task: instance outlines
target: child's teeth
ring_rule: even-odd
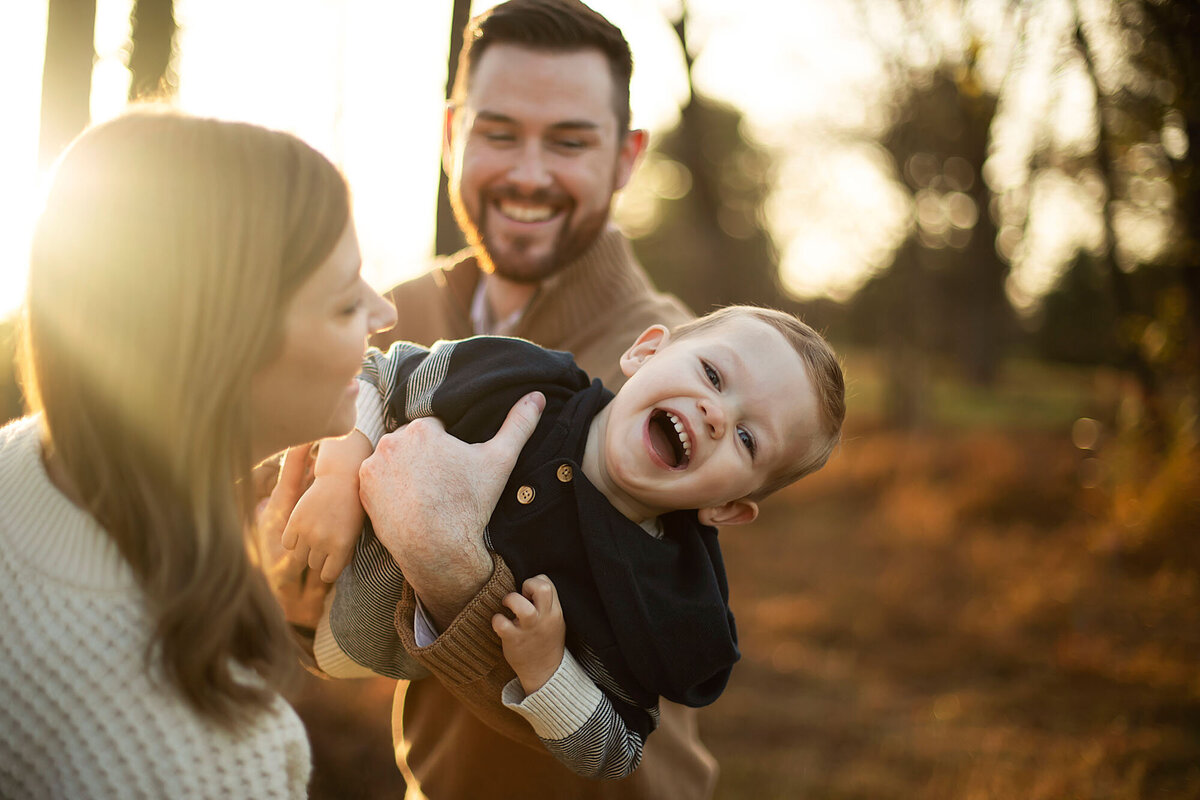
[[[690,450],[691,450],[689,437],[681,421],[675,415],[668,412],[668,416],[672,422],[677,433],[684,450],[685,456],[690,456]]]

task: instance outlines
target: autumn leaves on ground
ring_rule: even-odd
[[[1072,444],[1069,419],[972,427],[933,426],[916,434],[887,431],[860,414],[831,465],[770,500],[755,525],[721,534],[743,654],[727,692],[702,715],[702,735],[723,765],[717,798],[1013,799],[1200,797],[1200,469],[1193,454],[1176,457],[1134,490],[1117,482],[1111,450],[1093,454]],[[387,738],[388,684],[321,685],[304,705],[317,754],[316,796],[385,796],[397,786]]]
[[[1173,476],[1172,503],[1190,497],[1191,509],[1144,508],[1133,525],[1110,519],[1111,496],[1078,486],[1081,455],[1066,436],[1038,431],[909,435],[858,432],[826,471],[794,487],[749,536],[724,536],[745,656],[728,691],[704,719],[703,733],[723,762],[722,798],[1173,798],[1200,797],[1200,591],[1194,556],[1200,529],[1200,482],[1195,473]],[[1192,542],[1178,550],[1166,540],[1186,536]]]

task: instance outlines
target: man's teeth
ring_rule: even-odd
[[[532,206],[501,202],[499,207],[501,212],[506,216],[517,221],[530,223],[546,221],[555,215],[555,210],[548,206]]]
[[[669,412],[666,412],[669,419],[673,425],[677,433],[683,449],[685,457],[690,458],[691,452],[691,446],[689,436],[684,426],[677,416]]]

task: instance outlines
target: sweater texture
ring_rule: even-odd
[[[311,760],[304,727],[297,715],[279,696],[249,723],[230,730],[198,714],[163,676],[157,661],[145,659],[153,624],[134,574],[110,538],[91,516],[68,500],[49,480],[42,462],[38,417],[15,421],[0,431],[0,719],[0,796],[9,800],[24,798],[294,798],[306,796]],[[244,680],[258,680],[246,670]]]

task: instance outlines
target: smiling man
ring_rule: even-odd
[[[466,30],[452,100],[447,109],[443,160],[456,217],[471,246],[428,273],[394,288],[389,295],[397,308],[399,324],[374,342],[383,347],[400,338],[424,343],[488,333],[522,337],[549,348],[572,352],[579,366],[615,391],[623,382],[620,355],[640,332],[657,322],[671,327],[693,316],[676,298],[656,292],[623,235],[608,223],[613,194],[625,185],[647,143],[645,131],[630,130],[629,89],[632,61],[624,35],[607,20],[576,0],[511,0],[473,19]],[[411,592],[400,602],[398,632],[411,653],[435,678],[399,684],[392,718],[397,758],[413,796],[433,799],[473,797],[672,798],[695,800],[712,797],[718,766],[698,737],[695,710],[664,702],[657,732],[648,739],[641,767],[628,779],[598,782],[577,777],[548,754],[527,723],[501,704],[500,691],[511,675],[490,622],[504,596],[517,588],[503,558],[450,582],[443,577],[451,554],[400,564],[430,618],[429,630],[414,631],[424,616]],[[407,550],[428,555],[439,546],[426,538]],[[421,588],[452,583],[462,591],[452,596]],[[403,535],[420,536],[422,520],[410,520]],[[427,475],[429,483],[441,483],[445,476]]]

